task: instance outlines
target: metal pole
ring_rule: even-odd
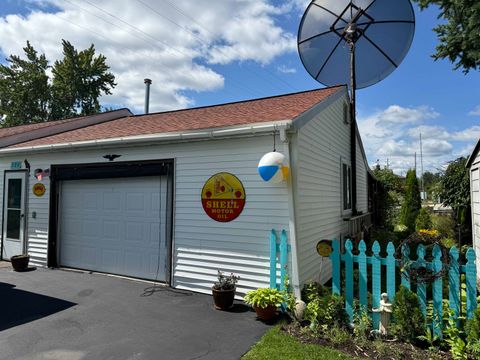
[[[425,192],[424,185],[423,172],[424,174],[423,161],[423,152],[422,139],[422,135],[420,131],[420,151],[421,169],[421,182],[422,200]]]
[[[149,113],[149,108],[150,90],[150,85],[152,84],[152,80],[147,78],[144,79],[144,84],[146,85],[145,92],[145,106],[144,113],[147,114]]]
[[[349,40],[350,50],[350,57],[351,89],[351,102],[350,106],[351,120],[351,156],[352,182],[351,186],[352,192],[352,214],[354,217],[357,213],[357,198],[356,169],[356,84],[355,61],[355,43],[352,39],[350,42]]]

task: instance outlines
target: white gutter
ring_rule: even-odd
[[[0,150],[0,154],[7,154],[28,152],[35,151],[42,151],[71,149],[86,148],[98,146],[117,146],[140,143],[151,142],[166,142],[196,140],[231,137],[245,135],[254,135],[272,132],[275,130],[287,131],[291,126],[292,120],[285,120],[267,123],[262,123],[239,127],[223,128],[198,131],[190,131],[174,133],[165,133],[103,139],[73,142],[10,148],[5,148]]]
[[[291,280],[291,284],[293,288],[294,294],[297,299],[301,299],[301,293],[299,277],[299,272],[297,250],[296,231],[295,210],[295,206],[293,192],[293,183],[292,172],[290,171],[287,181],[288,195],[289,223],[289,229],[291,252],[291,257],[292,265],[291,274],[292,278]],[[284,147],[284,154],[287,160],[287,163],[290,164],[290,169],[292,169],[291,163],[289,140],[285,128],[280,129],[280,138],[283,143]]]

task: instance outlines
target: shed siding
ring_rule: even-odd
[[[367,170],[366,160],[363,156],[359,140],[357,140],[356,145],[356,153],[357,175],[357,209],[359,212],[366,213],[368,212],[368,191],[367,174],[368,168]]]
[[[299,275],[301,284],[311,280],[323,282],[329,279],[331,275],[331,265],[328,259],[323,259],[322,274],[319,275],[321,260],[315,249],[316,243],[322,239],[337,239],[348,231],[348,223],[343,220],[341,212],[342,201],[341,184],[341,158],[350,161],[350,125],[343,122],[343,105],[347,97],[342,97],[315,117],[298,131],[297,164],[295,168],[297,172],[296,181],[297,188],[296,193],[296,210]],[[366,176],[360,175],[363,171],[361,167],[358,172],[360,185]],[[363,190],[359,187],[358,195],[361,199]],[[357,151],[360,158],[362,153]]]
[[[46,168],[53,164],[104,162],[103,155],[113,153],[123,155],[118,161],[128,161],[175,158],[175,189],[174,208],[173,263],[174,287],[209,293],[212,284],[216,278],[217,269],[238,273],[241,278],[237,289],[241,293],[253,288],[269,286],[269,246],[268,239],[271,229],[288,229],[289,222],[287,188],[285,183],[276,185],[264,183],[257,174],[257,164],[262,155],[272,150],[272,137],[260,136],[240,139],[214,140],[183,143],[75,151],[70,152],[64,151],[38,153],[8,157],[4,157],[1,162],[2,170],[7,170],[11,162],[27,158],[31,165],[31,169]],[[232,222],[222,223],[212,220],[205,214],[201,204],[200,194],[205,181],[216,172],[229,172],[235,174],[243,183],[246,193],[246,205],[241,215]],[[30,190],[36,180],[32,174],[29,179],[28,234],[28,248],[33,265],[46,266],[48,229],[49,177],[43,180],[48,192],[42,197],[36,197]],[[37,217],[32,219],[32,211],[36,211]]]
[[[478,154],[472,165],[470,170],[471,188],[471,195],[472,225],[472,229],[473,243],[475,248],[477,260],[477,275],[480,274],[480,154]],[[476,276],[480,278],[480,275]]]

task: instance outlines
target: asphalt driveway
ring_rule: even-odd
[[[0,359],[96,360],[151,359],[239,359],[261,337],[268,327],[255,319],[255,314],[239,302],[231,313],[213,310],[211,296],[165,288],[152,292],[144,291],[151,284],[96,274],[80,273],[61,270],[38,269],[30,272],[16,273],[7,268],[0,268]]]

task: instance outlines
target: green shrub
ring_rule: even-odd
[[[364,306],[357,305],[356,310],[354,316],[354,327],[353,331],[354,335],[357,340],[361,345],[367,342],[371,332],[372,328],[372,321],[370,317],[368,312]]]
[[[331,291],[331,290],[316,282],[312,281],[304,285],[301,296],[303,300],[307,303],[319,297],[322,297],[327,295],[332,292]]]
[[[449,309],[448,313],[448,318],[445,326],[443,330],[444,340],[448,346],[453,359],[458,360],[468,360],[467,349],[467,345],[463,338],[463,333],[459,327],[457,321],[454,317],[453,310]]]
[[[393,320],[394,322],[391,327],[391,333],[400,340],[414,343],[418,341],[418,337],[425,335],[425,320],[420,308],[417,295],[403,286],[400,286],[400,290],[396,294],[393,304]]]
[[[332,343],[336,345],[341,345],[346,343],[350,341],[351,337],[350,333],[347,330],[336,325],[334,325],[334,326],[326,330],[325,335],[328,340]]]
[[[480,340],[480,308],[477,308],[477,310],[475,313],[473,318],[467,321],[465,329],[467,335],[466,339],[468,344],[473,343],[479,340]]]
[[[432,227],[432,222],[430,213],[426,208],[422,208],[419,212],[416,221],[416,229],[417,231],[423,229],[431,229]]]
[[[310,322],[310,326],[312,330],[320,330],[324,332],[328,329],[334,326],[337,326],[341,328],[345,328],[348,326],[349,320],[348,316],[344,309],[344,301],[342,297],[334,294],[325,296],[313,298],[307,305],[305,311],[304,318]]]
[[[455,227],[456,227],[455,220],[450,216],[445,216],[434,214],[433,213],[431,217],[432,223],[432,229],[434,229],[438,231],[442,237],[451,238],[455,239],[456,238]]]

